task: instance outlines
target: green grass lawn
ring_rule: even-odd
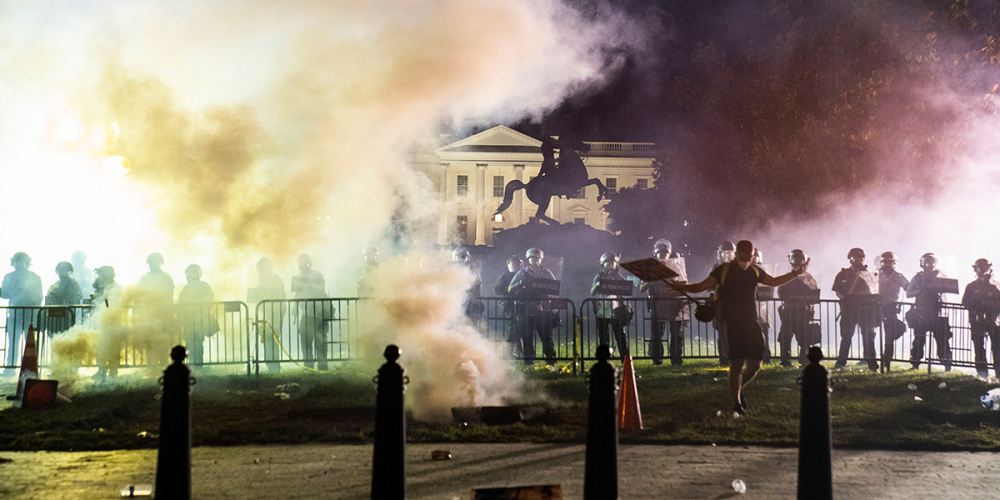
[[[375,392],[370,373],[354,365],[340,365],[336,373],[247,376],[200,376],[193,392],[194,445],[330,442],[370,443],[373,431]],[[985,410],[978,399],[994,386],[969,375],[907,371],[900,365],[889,375],[873,375],[862,370],[834,373],[831,399],[835,447],[928,450],[1000,450],[1000,413]],[[622,433],[623,443],[701,443],[797,446],[800,393],[797,381],[800,371],[767,365],[748,390],[750,416],[732,419],[726,388],[728,373],[709,360],[694,360],[681,367],[650,366],[648,362],[636,362],[637,384],[645,430]],[[41,413],[12,408],[0,411],[0,450],[82,450],[156,448],[159,419],[158,387],[154,379],[127,379],[114,387],[93,385],[82,387],[72,403]],[[581,442],[585,441],[587,388],[584,377],[544,370],[527,370],[529,383],[545,387],[547,412],[528,421],[505,426],[434,424],[409,420],[408,437],[413,442]],[[299,383],[302,389],[284,401],[274,395],[278,384]]]

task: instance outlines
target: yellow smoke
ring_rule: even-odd
[[[426,255],[420,267],[401,258],[389,260],[372,272],[371,280],[377,299],[367,306],[365,328],[361,333],[373,367],[382,362],[378,357],[387,344],[397,344],[403,352],[399,361],[410,378],[406,400],[416,419],[436,422],[451,421],[451,407],[496,405],[519,395],[523,382],[519,373],[508,370],[506,361],[499,354],[504,348],[487,339],[465,319],[463,305],[467,288],[473,283],[473,277],[465,267],[450,262],[445,254]]]

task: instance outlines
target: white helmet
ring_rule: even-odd
[[[657,254],[662,252],[665,255],[661,258],[669,258],[672,251],[672,245],[670,241],[666,239],[658,239],[654,244],[653,253],[655,257]]]
[[[620,260],[620,256],[613,252],[605,252],[600,258],[600,264],[603,265],[608,261],[612,261],[617,264]]]

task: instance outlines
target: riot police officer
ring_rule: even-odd
[[[878,300],[883,327],[884,343],[881,364],[882,372],[889,372],[891,368],[891,362],[894,356],[894,344],[906,331],[906,326],[898,317],[901,306],[898,302],[900,292],[906,289],[909,283],[903,274],[894,269],[897,261],[894,253],[888,250],[880,255],[879,260],[880,269],[876,272],[878,279]]]
[[[645,282],[640,285],[640,291],[648,294],[649,298],[648,306],[651,313],[650,354],[654,365],[662,365],[664,352],[663,341],[665,330],[669,327],[670,335],[668,349],[671,364],[676,366],[683,363],[684,346],[683,323],[691,318],[687,305],[682,295],[666,283],[660,281],[649,283]],[[667,267],[679,275],[671,281],[675,284],[683,284],[687,282],[686,271],[678,260],[670,258],[672,246],[668,240],[662,238],[654,243],[653,256]]]
[[[778,312],[781,322],[778,337],[780,349],[780,366],[791,367],[791,344],[794,337],[799,347],[798,361],[801,365],[805,366],[809,347],[820,342],[819,335],[819,325],[813,322],[815,313],[815,307],[806,296],[819,289],[815,278],[809,273],[803,270],[808,258],[802,249],[794,249],[787,255],[791,270],[802,270],[801,274],[790,282],[778,288],[778,297],[784,302],[778,307]]]
[[[613,332],[617,346],[618,352],[622,361],[629,352],[628,340],[623,327],[631,321],[632,311],[629,305],[621,299],[622,295],[600,293],[599,288],[603,280],[609,280],[626,281],[619,267],[620,256],[613,252],[607,252],[601,256],[599,262],[602,270],[596,274],[592,285],[591,292],[598,300],[593,303],[600,345],[610,345],[609,328]]]
[[[45,297],[45,305],[68,306],[82,303],[82,293],[79,283],[71,277],[74,269],[71,263],[63,261],[58,263],[55,269],[58,278],[57,282],[51,285]],[[63,332],[72,327],[69,316],[56,317],[50,314],[45,324],[48,337]]]
[[[850,267],[842,269],[834,279],[833,290],[841,301],[841,318],[840,327],[841,343],[835,369],[843,369],[846,365],[856,327],[861,330],[863,349],[863,357],[871,371],[877,372],[878,368],[874,346],[875,328],[878,317],[876,298],[877,286],[874,278],[864,262],[866,255],[861,248],[852,248],[848,254]]]
[[[906,321],[915,333],[911,349],[910,361],[913,369],[917,369],[923,357],[927,333],[931,332],[936,344],[938,357],[942,360],[947,372],[951,369],[952,354],[950,346],[950,339],[952,334],[947,317],[941,316],[942,306],[942,293],[927,289],[928,282],[934,278],[946,278],[937,268],[938,260],[933,253],[925,253],[920,260],[921,271],[912,278],[906,290],[907,297],[915,297],[914,305],[906,315]]]
[[[962,299],[962,303],[969,313],[969,319],[977,373],[982,378],[987,378],[989,374],[985,346],[985,341],[988,334],[992,346],[994,365],[994,370],[1000,370],[996,363],[1000,350],[1000,341],[997,337],[997,318],[1000,313],[1000,289],[997,282],[992,279],[992,265],[987,259],[981,258],[974,263],[973,267],[977,278],[966,286]]]
[[[544,254],[540,248],[531,248],[526,252],[527,266],[515,274],[508,289],[510,296],[518,300],[518,308],[525,311],[525,326],[521,340],[524,363],[529,365],[534,364],[535,353],[534,338],[536,332],[541,341],[544,356],[548,365],[554,365],[556,361],[556,354],[552,334],[553,324],[556,317],[553,313],[551,301],[546,299],[552,298],[552,295],[531,288],[531,281],[536,279],[555,280],[553,273],[542,265]]]
[[[521,347],[522,329],[525,325],[522,320],[524,312],[518,313],[509,291],[510,284],[517,272],[524,268],[523,259],[517,255],[511,255],[507,261],[507,270],[498,277],[494,287],[495,296],[505,299],[500,301],[500,312],[505,321],[505,329],[507,333],[507,341],[511,347],[511,351],[515,358],[522,356]]]

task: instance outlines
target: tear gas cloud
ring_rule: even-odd
[[[166,255],[168,271],[197,261],[222,291],[234,295],[224,282],[238,281],[260,254],[271,256],[280,266],[304,250],[323,255],[316,264],[340,287],[354,281],[350,272],[364,242],[378,239],[400,201],[394,193],[410,193],[407,218],[436,216],[436,202],[427,200],[426,181],[406,166],[406,151],[413,142],[427,137],[444,117],[458,124],[541,114],[558,102],[570,89],[599,82],[604,48],[637,44],[624,38],[623,19],[609,16],[596,24],[557,2],[504,2],[428,0],[415,2],[303,2],[281,5],[270,2],[88,2],[67,10],[47,2],[5,6],[0,26],[0,75],[5,112],[0,131],[0,162],[8,207],[0,253],[28,250],[37,264],[57,261],[80,247],[88,252],[92,264],[114,264],[123,283],[133,282],[143,271],[144,254],[158,250]],[[110,177],[101,166],[113,154],[127,158],[132,168],[124,177]]]
[[[438,213],[430,182],[407,165],[407,151],[414,142],[433,138],[442,119],[461,126],[541,115],[574,89],[600,84],[607,51],[642,45],[628,18],[612,13],[587,19],[558,1],[419,0],[414,2],[309,1],[284,3],[253,1],[114,2],[110,1],[6,3],[0,9],[0,183],[5,186],[0,256],[24,250],[34,259],[34,269],[48,281],[51,266],[80,248],[88,254],[90,266],[112,265],[122,285],[134,283],[145,270],[145,255],[155,251],[166,255],[165,271],[176,274],[192,261],[201,265],[219,300],[240,299],[257,258],[269,255],[286,277],[298,252],[312,253],[334,296],[353,295],[363,245],[393,240],[386,230],[392,220],[403,217],[413,247],[391,250],[424,252],[436,245],[436,231],[420,232]],[[480,403],[497,399],[504,376],[498,359],[467,328],[450,323],[462,315],[453,305],[464,293],[463,283],[433,260],[430,265],[442,278],[421,289],[429,275],[401,271],[381,287],[388,322],[375,338],[384,344],[398,337],[412,375],[428,373],[450,381],[460,372],[465,381],[480,380]],[[78,331],[63,341],[62,362],[73,364],[102,350]],[[415,388],[427,401],[455,399],[453,394],[422,386]],[[411,324],[405,320],[422,307],[430,314]],[[443,309],[417,296],[419,292],[438,298]],[[418,361],[417,354],[433,356],[434,363]]]
[[[996,102],[1000,71],[993,35],[998,23],[985,4],[961,5],[943,2],[846,2],[824,3],[736,1],[688,8],[679,41],[661,49],[674,51],[678,62],[653,68],[670,74],[672,90],[683,112],[671,115],[677,135],[665,139],[675,154],[667,157],[669,188],[663,202],[692,222],[688,236],[706,250],[726,240],[751,239],[765,251],[766,262],[785,262],[789,250],[800,247],[812,256],[812,270],[823,275],[826,294],[836,272],[847,265],[846,252],[852,247],[863,247],[874,270],[876,256],[890,249],[898,255],[900,271],[912,277],[922,254],[930,251],[942,257],[943,271],[964,283],[972,279],[971,265],[976,258],[1000,259],[1000,237],[993,221],[998,205],[992,193],[1000,186]]]

